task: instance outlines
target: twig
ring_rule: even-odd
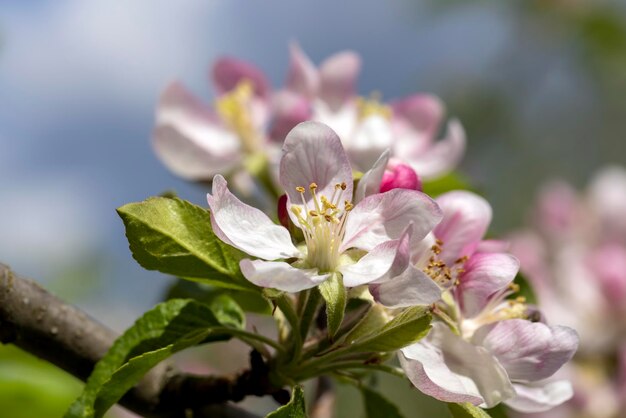
[[[0,343],[11,343],[59,367],[83,381],[87,379],[98,360],[102,358],[117,337],[116,333],[94,320],[78,309],[65,303],[45,290],[33,281],[19,277],[12,272],[9,267],[0,263]],[[230,417],[253,418],[257,416],[223,402],[240,400],[249,395],[261,396],[271,395],[282,404],[289,400],[288,392],[271,386],[267,377],[267,367],[258,353],[253,351],[250,370],[228,377],[198,376],[178,373],[170,367],[164,364],[157,366],[134,388],[123,397],[119,403],[135,413],[149,418],[178,417],[188,416],[188,411],[193,411],[195,417]]]

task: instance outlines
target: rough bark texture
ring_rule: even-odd
[[[59,367],[84,381],[90,374],[98,360],[103,357],[118,335],[80,310],[65,303],[45,290],[33,281],[18,277],[6,265],[0,264],[0,343],[11,343]],[[157,366],[133,389],[122,398],[120,404],[140,415],[153,418],[170,417],[186,417],[191,410],[194,417],[230,417],[249,418],[257,416],[224,402],[239,401],[248,395],[264,396],[271,395],[281,403],[288,401],[289,394],[283,390],[271,387],[267,378],[267,369],[258,353],[253,352],[251,356],[251,369],[233,376],[218,377],[181,374],[164,364]]]

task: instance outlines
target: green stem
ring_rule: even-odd
[[[314,288],[309,291],[309,295],[303,308],[300,323],[300,336],[302,341],[305,341],[307,336],[309,332],[310,327],[314,320],[318,309],[321,298],[321,296],[317,288]]]
[[[432,310],[432,313],[446,323],[455,334],[460,335],[460,331],[455,321],[446,313],[442,310],[436,305],[435,304]]]
[[[287,295],[284,294],[275,299],[275,303],[284,315],[291,328],[290,335],[292,338],[292,353],[291,360],[294,361],[299,358],[302,349],[303,341],[301,337],[300,322],[292,302]]]
[[[343,361],[329,364],[326,366],[318,368],[308,373],[298,374],[298,380],[300,381],[309,379],[313,377],[322,375],[322,374],[334,372],[340,370],[353,369],[357,369],[369,371],[379,371],[399,377],[405,378],[404,372],[398,368],[382,364],[369,364],[362,360],[359,361]]]
[[[246,339],[258,341],[267,345],[273,348],[280,353],[284,353],[285,349],[277,342],[269,338],[259,334],[251,333],[246,331],[233,328],[220,327],[218,328],[213,328],[211,332],[218,333],[225,333],[241,339],[242,341],[247,342]]]

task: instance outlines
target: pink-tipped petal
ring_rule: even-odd
[[[292,293],[312,288],[318,285],[328,278],[330,274],[318,275],[316,269],[310,269],[306,270],[296,268],[284,262],[245,259],[240,261],[240,267],[243,275],[251,282],[260,287],[271,288]]]
[[[476,405],[484,403],[488,407],[494,406],[500,402],[515,395],[514,390],[505,370],[489,352],[481,347],[470,344],[458,336],[452,333],[446,325],[439,323],[435,323],[429,335],[420,342],[401,349],[400,362],[409,379],[420,390],[430,396],[446,402],[470,402]]]
[[[390,155],[390,150],[385,150],[374,164],[371,169],[364,173],[359,181],[355,192],[354,203],[358,203],[365,197],[370,195],[379,193],[380,186]]]
[[[215,62],[212,69],[212,80],[219,95],[223,94],[232,90],[241,82],[245,80],[251,82],[256,96],[266,99],[269,98],[271,87],[263,72],[254,65],[240,59],[229,57],[223,57]]]
[[[448,124],[446,137],[436,142],[422,154],[410,157],[411,164],[418,174],[425,179],[431,179],[439,177],[453,170],[458,164],[464,155],[466,140],[465,132],[461,124],[456,120],[451,120]]]
[[[352,200],[352,173],[350,163],[339,138],[331,128],[319,122],[303,122],[298,125],[288,134],[283,146],[283,154],[280,164],[280,183],[288,195],[291,204],[301,204],[302,198],[296,187],[304,187],[306,199],[310,209],[314,207],[309,187],[313,183],[317,184],[316,194],[320,196],[324,195],[330,200],[335,190],[336,184],[346,183],[341,200]]]
[[[567,401],[572,398],[574,394],[572,386],[569,381],[561,380],[562,381],[544,382],[540,382],[529,384],[514,383],[513,385],[517,394],[518,395],[504,402],[507,406],[519,412],[528,413],[534,413],[547,411]]]
[[[319,88],[320,78],[317,69],[296,42],[290,43],[290,66],[288,72],[286,83],[286,88],[309,99],[315,97]]]
[[[429,139],[436,135],[444,115],[444,105],[438,97],[426,94],[417,94],[392,102],[391,104],[393,112],[393,117],[400,122],[407,124],[410,129],[422,134]]]
[[[344,105],[349,99],[355,95],[355,88],[356,80],[360,72],[361,62],[359,55],[351,51],[344,51],[331,56],[324,61],[320,66],[320,88],[319,95],[322,100],[327,103],[331,110],[336,111]]]
[[[481,327],[477,330],[472,339],[475,344],[480,344],[492,353],[505,368],[511,379],[515,381],[532,382],[548,378],[572,358],[578,346],[579,340],[577,333],[573,329],[562,326],[549,326],[540,322],[532,322],[520,319],[509,319]]]
[[[297,257],[300,253],[292,243],[289,232],[282,226],[274,224],[263,212],[242,202],[229,191],[225,180],[220,174],[213,178],[213,194],[208,194],[207,198],[211,213],[211,222],[215,234],[225,242],[253,256],[268,260],[272,260],[284,258]]]
[[[501,253],[476,253],[463,266],[464,271],[459,278],[460,282],[457,289],[460,306],[465,317],[470,318],[479,314],[485,307],[493,294],[503,289],[511,283],[515,277],[519,269],[519,263],[517,259],[509,254]]]
[[[153,146],[157,155],[170,170],[181,177],[194,180],[209,179],[216,173],[230,171],[240,160],[239,154],[240,142],[236,135],[224,127],[214,113],[183,86],[176,82],[169,85],[162,94],[156,112],[156,126],[153,136]]]
[[[441,290],[431,278],[421,271],[409,265],[403,273],[382,283],[374,283],[369,285],[369,290],[376,301],[390,308],[400,308],[421,305],[429,305],[438,301],[441,297]]]
[[[282,143],[289,132],[298,124],[311,118],[311,107],[309,101],[304,97],[285,90],[278,93],[273,97],[273,111],[272,113],[273,117],[270,128],[269,137],[276,142]]]
[[[451,264],[460,257],[471,255],[486,232],[491,221],[492,213],[491,207],[485,199],[473,193],[466,191],[452,191],[437,197],[436,201],[443,212],[443,219],[435,229],[435,236],[443,242],[443,250],[439,257],[447,264]]]
[[[380,191],[381,193],[397,188],[399,188],[422,191],[422,184],[416,172],[408,165],[397,159],[392,159],[386,169],[380,184]]]
[[[441,211],[435,202],[426,195],[418,191],[402,189],[395,189],[390,191],[369,196],[358,203],[350,213],[346,225],[346,232],[341,248],[341,252],[353,247],[369,251],[382,242],[399,238],[409,223],[413,223],[414,229],[412,240],[416,242],[421,241],[437,224],[442,216]]]
[[[346,287],[354,287],[380,280],[384,280],[401,274],[408,266],[410,259],[410,242],[413,226],[409,225],[399,239],[385,242],[377,246],[360,259],[357,263],[348,265],[341,266],[339,269],[343,276],[343,282]]]

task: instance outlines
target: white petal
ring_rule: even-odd
[[[385,150],[391,148],[393,141],[393,134],[389,121],[381,115],[374,115],[360,121],[348,141],[344,139],[344,144],[351,161],[356,169],[363,171],[373,165],[380,154]]]
[[[214,232],[223,241],[253,256],[269,260],[299,256],[299,252],[292,242],[289,233],[286,228],[273,223],[269,217],[259,210],[243,203],[228,190],[226,180],[220,175],[216,175],[213,181],[213,195],[208,194],[207,198],[211,212],[211,220]]]
[[[370,195],[379,193],[382,179],[389,160],[390,151],[386,149],[380,156],[371,169],[364,173],[358,183],[354,198],[354,203],[358,203],[364,198]]]
[[[287,77],[286,86],[289,90],[306,97],[311,98],[315,96],[319,88],[320,81],[318,71],[308,57],[302,50],[296,42],[290,43],[290,66]]]
[[[179,83],[172,83],[163,93],[160,99],[156,115],[156,127],[153,136],[153,145],[156,153],[166,166],[176,174],[182,177],[190,179],[209,179],[216,173],[228,171],[240,160],[239,150],[240,142],[237,136],[225,127],[214,113],[183,86]]]
[[[280,165],[280,182],[289,197],[291,204],[300,204],[302,195],[296,191],[296,187],[304,187],[307,201],[309,208],[313,208],[309,186],[312,182],[317,184],[317,196],[325,195],[329,200],[335,191],[335,185],[345,183],[347,189],[343,191],[342,200],[352,200],[352,170],[339,138],[331,128],[319,122],[303,122],[298,125],[287,135],[283,147],[283,154]]]
[[[398,275],[406,269],[410,260],[410,239],[413,227],[410,224],[398,240],[391,240],[378,245],[364,256],[355,264],[341,266],[339,269],[343,276],[343,282],[346,287],[355,287],[378,280],[384,279],[388,276],[394,277]]]
[[[414,242],[421,241],[437,224],[441,218],[441,211],[435,202],[428,196],[418,191],[403,189],[394,189],[387,192],[368,196],[356,205],[350,213],[346,223],[346,232],[340,252],[353,247],[369,251],[382,242],[399,238],[409,223],[413,223],[414,227],[412,238]]]
[[[369,285],[370,292],[376,301],[390,308],[398,308],[422,305],[429,305],[437,301],[441,298],[441,290],[431,278],[421,271],[411,266],[410,266],[400,275],[392,278],[380,284],[375,283]]]
[[[410,160],[412,166],[420,177],[427,179],[437,178],[451,171],[456,167],[463,156],[466,142],[465,133],[461,124],[455,120],[449,121],[447,136],[443,139],[433,143],[431,147],[418,157],[412,158]]]
[[[482,347],[472,345],[450,331],[448,327],[440,323],[435,323],[429,335],[426,339],[400,350],[407,361],[401,361],[403,368],[412,382],[423,392],[440,400],[448,402],[471,402],[475,404],[483,403],[488,407],[494,406],[500,402],[515,395],[515,392],[505,370],[491,354]],[[416,373],[419,369],[423,369],[423,374]]]
[[[538,382],[534,384],[526,384],[514,383],[513,385],[518,395],[504,402],[505,404],[516,411],[527,413],[543,412],[553,408],[563,403],[572,398],[573,394],[573,389],[570,381],[563,381],[543,382]]]
[[[240,267],[243,275],[251,282],[260,287],[272,288],[287,292],[297,292],[317,286],[328,278],[330,274],[317,275],[317,269],[310,269],[306,270],[296,268],[285,262],[243,259],[240,263]]]

